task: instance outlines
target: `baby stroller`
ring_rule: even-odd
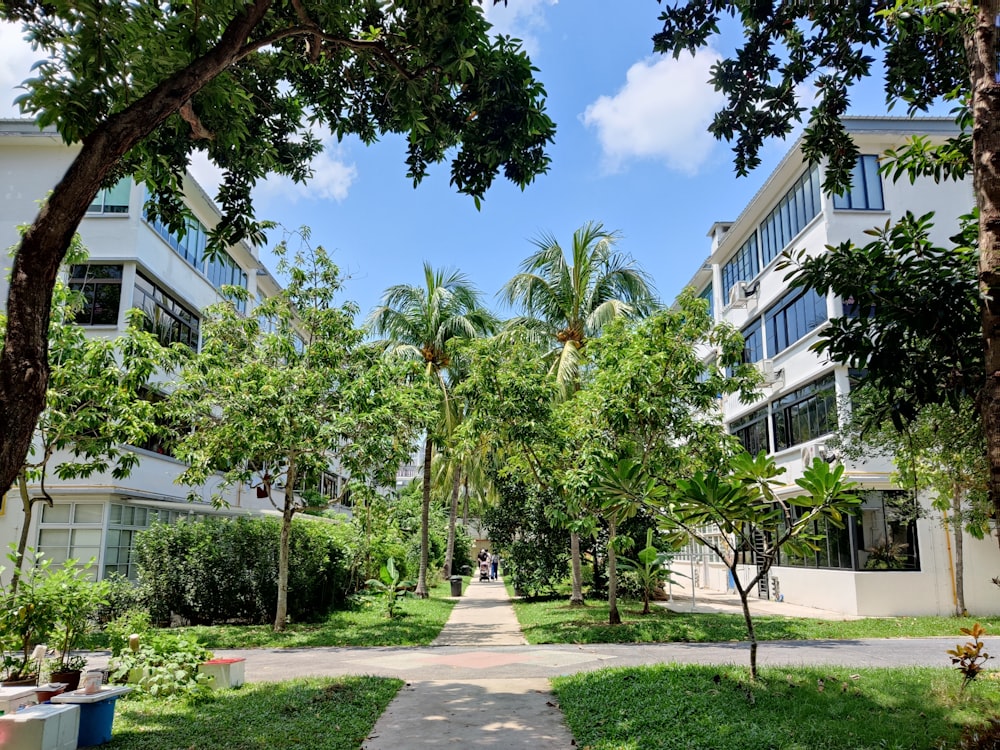
[[[490,576],[489,573],[489,560],[480,561],[479,568],[479,581],[488,581]]]

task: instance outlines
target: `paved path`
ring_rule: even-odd
[[[431,647],[402,647],[217,650],[216,657],[245,657],[248,682],[269,682],[304,676],[378,675],[403,678],[407,683],[379,720],[362,750],[412,750],[453,742],[472,748],[533,748],[540,750],[571,748],[572,739],[549,689],[549,677],[603,668],[674,662],[690,664],[748,664],[747,643],[685,644],[526,645],[502,582],[470,582],[441,633]],[[837,665],[846,667],[913,666],[950,666],[944,652],[961,639],[957,636],[941,638],[828,641],[771,641],[758,644],[759,665]],[[757,612],[836,619],[839,615],[799,607],[785,612],[781,603],[754,602]],[[724,595],[699,595],[693,610],[739,612],[736,604]],[[669,603],[671,609],[691,611],[690,599]],[[994,653],[1000,645],[995,638],[987,638],[987,650]],[[88,662],[99,669],[106,660],[94,654]]]

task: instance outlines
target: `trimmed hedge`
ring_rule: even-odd
[[[197,521],[183,520],[172,525],[158,524],[137,536],[135,547],[140,582],[147,591],[154,620],[165,621],[173,612],[195,624],[213,624],[226,622],[265,623],[272,621],[276,608],[280,520],[271,518],[211,518]],[[337,525],[325,522],[296,519],[291,529],[288,607],[290,619],[297,621],[316,621],[345,603],[350,576],[344,552],[337,540]]]

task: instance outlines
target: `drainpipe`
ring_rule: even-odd
[[[948,514],[947,510],[942,510],[942,521],[945,538],[948,560],[949,580],[951,587],[953,605],[952,612],[954,613],[958,611],[958,599],[951,539],[951,534],[949,528]]]

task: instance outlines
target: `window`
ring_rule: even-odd
[[[87,214],[127,214],[129,209],[129,198],[132,184],[130,178],[124,178],[111,188],[102,188],[87,209]]]
[[[147,224],[190,265],[204,274],[216,289],[226,285],[238,286],[246,289],[248,285],[248,274],[243,271],[232,257],[226,254],[217,255],[210,258],[205,256],[209,230],[197,218],[189,217],[185,219],[185,232],[183,237],[177,232],[173,232],[160,218],[152,219],[146,216]],[[236,306],[241,312],[246,313],[246,303],[242,300],[234,300]]]
[[[766,453],[770,452],[767,429],[768,413],[766,406],[734,421],[730,426],[730,433],[738,439],[748,453],[755,456],[762,451]]]
[[[185,306],[141,273],[137,272],[133,298],[133,306],[145,312],[149,330],[157,335],[162,343],[167,344],[175,342],[182,343],[197,352],[199,333],[199,318]]]
[[[763,360],[763,341],[761,319],[758,318],[741,331],[744,341],[743,363],[755,363]]]
[[[884,210],[884,203],[880,176],[878,170],[878,158],[874,155],[860,155],[851,174],[851,187],[849,191],[843,194],[834,196],[833,203],[835,209],[873,210]]]
[[[89,264],[71,266],[69,277],[69,287],[83,295],[84,305],[76,317],[76,322],[83,326],[102,325],[117,325],[119,318],[123,265],[111,265]]]
[[[815,166],[799,178],[760,225],[761,245],[764,266],[768,265],[821,210],[820,184],[818,170]]]
[[[723,296],[724,302],[728,301],[728,294],[737,281],[748,281],[754,278],[759,272],[759,262],[757,252],[757,245],[756,234],[749,237],[729,262],[722,267]]]
[[[713,285],[710,284],[698,295],[700,299],[705,300],[708,304],[708,315],[714,319],[714,302]]]
[[[772,405],[772,416],[776,450],[781,450],[825,435],[835,430],[837,426],[837,403],[834,377],[832,373],[825,377],[775,400]]]
[[[59,565],[70,559],[76,560],[80,567],[92,560],[96,562],[100,554],[104,513],[104,506],[100,503],[67,503],[50,506],[43,504],[36,549],[54,564]],[[97,570],[96,566],[90,570],[91,578],[96,578]]]
[[[773,357],[819,326],[827,320],[826,299],[812,290],[801,292],[797,289],[792,291],[779,301],[765,316],[765,325],[767,332],[767,356]]]
[[[845,517],[845,527],[841,529],[824,518],[815,519],[806,528],[807,533],[817,535],[813,540],[818,549],[804,556],[792,555],[782,550],[780,564],[784,566],[835,569],[855,569],[855,562],[852,552],[852,540],[856,535],[857,529],[854,518]],[[798,508],[793,508],[792,512],[797,515]]]
[[[860,568],[868,570],[919,570],[919,558],[917,544],[916,521],[918,509],[910,493],[899,490],[871,490],[862,494],[862,503],[859,515],[860,533],[857,543]]]
[[[133,554],[133,545],[137,534],[158,522],[165,523],[174,523],[180,518],[192,517],[191,513],[148,508],[117,503],[111,503],[102,577],[107,577],[114,572],[132,579],[137,578],[138,570]]]

